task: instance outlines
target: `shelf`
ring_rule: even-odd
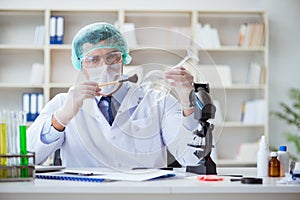
[[[236,51],[240,52],[243,51],[247,52],[248,51],[265,51],[265,47],[264,46],[254,47],[248,47],[232,46],[222,46],[218,48],[198,48],[198,51],[222,51],[227,52],[225,51],[231,52],[232,50],[232,52]]]
[[[52,50],[71,50],[72,47],[71,44],[64,44],[60,45],[48,45],[48,49],[49,48]]]
[[[1,49],[6,50],[44,50],[44,46],[30,45],[21,45],[5,44],[0,44],[0,51]]]
[[[255,51],[253,52],[260,51],[265,51],[265,47],[248,47],[230,46],[222,46],[218,48],[203,48],[197,47],[198,52],[199,51],[203,51],[216,52],[222,51],[227,52],[225,51],[232,52],[236,52],[234,51],[241,52],[250,52]],[[131,47],[129,48],[132,50],[144,48],[158,48],[172,50],[186,50],[187,48],[192,49],[193,47],[193,45],[180,46],[176,46],[159,44],[157,45],[152,45],[154,46],[148,45],[139,45]]]
[[[34,85],[27,83],[0,83],[0,88],[43,88],[43,85]]]
[[[230,86],[219,87],[213,86],[215,87],[209,87],[212,89],[219,89],[234,90],[264,90],[266,86],[262,84],[261,85],[257,85],[243,84],[233,84]]]
[[[264,126],[264,124],[246,124],[240,121],[227,121],[222,124],[215,124],[216,127],[231,128],[256,128],[254,127],[259,128],[263,128]]]
[[[50,88],[68,88],[74,84],[75,83],[50,83]]]
[[[215,15],[233,15],[231,14],[236,15],[264,15],[265,13],[265,11],[261,10],[202,10],[204,11],[200,11],[198,12],[202,14]]]
[[[190,45],[185,46],[183,45],[184,46],[180,45],[182,46],[176,45],[178,46],[166,45],[159,44],[155,45],[139,45],[132,47],[134,46],[129,47],[130,49],[130,51],[136,51],[142,49],[158,49],[164,51],[174,50],[177,51],[187,51],[185,50],[190,49],[193,47]]]
[[[234,159],[219,159],[215,161],[216,165],[219,167],[256,167],[256,162],[254,161],[242,161]]]

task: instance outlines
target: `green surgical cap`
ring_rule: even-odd
[[[103,48],[111,48],[118,49],[123,55],[123,62],[125,65],[130,63],[131,59],[129,52],[128,46],[124,37],[113,25],[106,23],[102,22],[100,23],[94,23],[86,26],[81,29],[75,36],[72,43],[72,58],[71,56],[73,66],[77,69],[81,70],[81,61],[80,59],[84,56],[82,51],[83,45],[87,43],[92,44],[86,53],[96,49]],[[101,44],[98,43],[101,41]]]

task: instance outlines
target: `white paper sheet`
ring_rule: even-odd
[[[110,173],[102,176],[101,177],[105,179],[115,180],[134,181],[142,181],[151,180],[157,178],[170,177],[175,176],[175,173],[174,172],[169,170],[149,169],[138,169],[140,170],[123,171]]]

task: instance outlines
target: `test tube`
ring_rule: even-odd
[[[3,110],[4,111],[0,111],[0,154],[3,155],[7,155],[7,111]],[[7,169],[3,168],[1,168],[0,171],[0,178],[7,178]],[[4,156],[3,158],[0,158],[0,165],[4,167],[7,166],[7,160]]]
[[[18,116],[19,131],[20,147],[20,156],[21,154],[20,165],[23,166],[28,166],[28,158],[21,156],[27,156],[27,151],[26,134],[26,128],[27,130],[26,124],[27,120],[26,116],[26,112],[24,111],[19,111]],[[21,177],[25,177],[24,178],[28,177],[28,168],[21,168]]]
[[[7,136],[8,154],[15,156],[19,154],[18,148],[19,146],[19,142],[17,120],[18,120],[17,113],[16,111],[12,111],[8,112],[7,131]],[[8,160],[8,165],[11,166],[10,174],[7,175],[11,177],[11,178],[18,177],[19,177],[19,174],[17,168],[16,170],[16,166],[18,166],[18,161],[17,157],[13,157]]]

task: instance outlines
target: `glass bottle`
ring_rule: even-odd
[[[277,158],[278,154],[277,152],[271,152],[271,159],[269,161],[269,177],[279,177],[280,175],[280,162]]]

